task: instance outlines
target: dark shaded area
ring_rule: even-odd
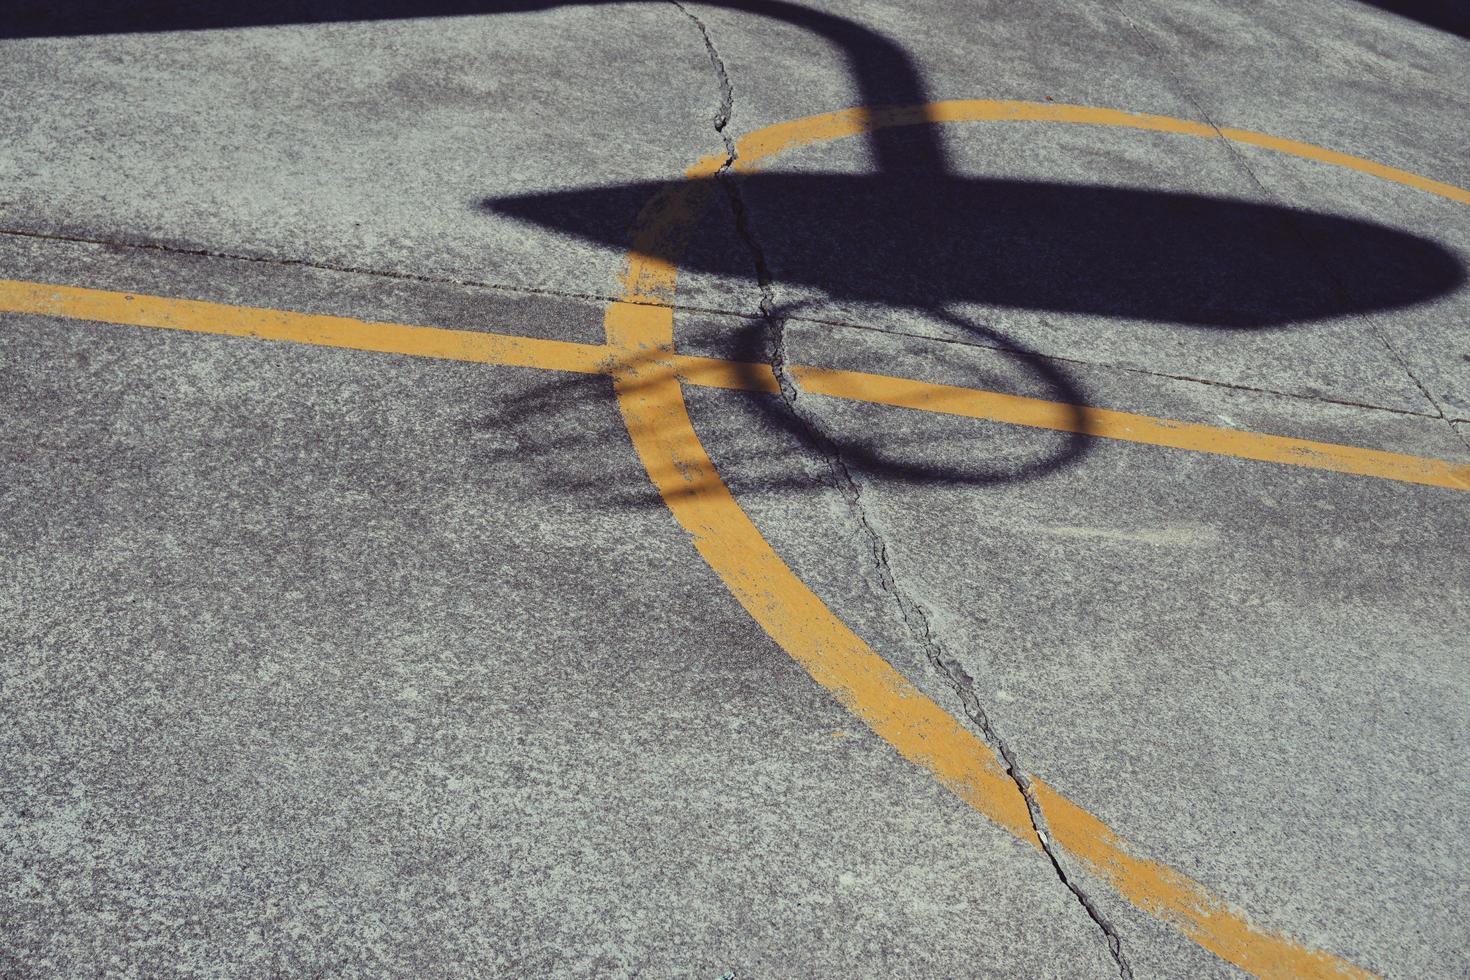
[[[1411,305],[1451,291],[1466,279],[1457,257],[1435,242],[1384,225],[1281,206],[1201,195],[1103,186],[972,178],[941,174],[765,174],[738,177],[744,208],[754,210],[764,259],[775,282],[814,287],[835,298],[884,303],[946,321],[1005,358],[1004,376],[974,379],[975,388],[1023,393],[1072,406],[1090,401],[1062,364],[1029,351],[991,324],[961,321],[947,307],[957,302],[1158,322],[1161,342],[1181,326],[1218,330],[1264,329]],[[813,452],[838,454],[848,468],[910,483],[990,484],[1038,478],[1078,461],[1094,443],[1083,434],[1045,433],[1021,441],[1039,451],[1017,454],[1015,440],[993,441],[994,428],[974,422],[972,445],[924,446],[915,427],[829,434],[773,396],[752,396],[748,413],[763,425],[792,430]],[[673,185],[656,182],[488,200],[485,209],[624,249],[632,215]],[[714,206],[689,240],[658,242],[656,251],[682,268],[753,280],[755,262]],[[787,307],[734,330],[724,350],[738,361],[771,362],[771,331],[793,312]],[[724,197],[724,177],[682,186],[690,197],[710,204]],[[807,485],[797,476],[786,488]]]
[[[260,0],[251,3],[244,0],[137,0],[10,0],[0,14],[0,38],[47,36],[69,36],[235,28],[303,24],[460,16],[538,10],[561,4],[539,0]]]
[[[1383,10],[1418,22],[1445,32],[1452,33],[1464,38],[1470,38],[1470,0],[1360,0]]]
[[[1198,195],[1113,187],[930,175],[762,174],[741,178],[744,199],[782,220],[759,222],[760,242],[776,281],[822,289],[833,297],[927,309],[954,302],[1232,329],[1271,327],[1409,305],[1444,293],[1464,282],[1464,272],[1454,255],[1434,242],[1382,225],[1267,204]],[[487,210],[622,248],[627,234],[602,214],[626,215],[663,186],[653,183],[489,200]],[[751,257],[739,248],[690,250],[684,265],[725,276],[750,277]]]

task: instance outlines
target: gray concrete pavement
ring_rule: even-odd
[[[1150,838],[1170,859],[1250,909],[1386,975],[1463,974],[1466,931],[1455,900],[1470,832],[1459,800],[1470,779],[1461,745],[1467,721],[1462,628],[1469,514],[1455,494],[1429,498],[1375,481],[1345,481],[1146,447],[1106,444],[1055,473],[975,487],[949,481],[918,486],[874,468],[858,471],[865,519],[881,536],[898,591],[926,610],[938,644],[973,677],[988,712],[1023,764],[1062,787],[1130,839]],[[1058,437],[928,415],[897,417],[889,410],[808,396],[803,407],[835,439],[855,437],[881,445],[893,460],[968,466],[981,446],[988,460],[1036,458]],[[1134,381],[1129,394],[1170,417],[1227,417],[1244,426],[1272,423],[1354,444],[1422,445],[1427,454],[1455,455],[1455,439],[1443,425],[1400,415],[1378,419],[1392,428],[1368,432],[1359,414],[1303,402],[1289,407],[1255,394],[1218,395]],[[864,361],[918,376],[933,354],[802,329],[798,359],[855,366]],[[964,375],[965,354],[944,351],[947,374]],[[972,354],[971,374],[997,370]]]
[[[1031,848],[946,791],[824,692],[743,609],[690,543],[640,465],[606,378],[0,313],[1,618],[0,974],[20,976],[1227,976],[1242,972],[1104,882],[1066,848]],[[408,20],[391,6],[235,9],[231,29],[123,18],[98,35],[0,22],[0,278],[600,344],[633,220],[654,188],[722,148],[718,66],[730,85],[728,137],[918,86],[925,98],[1047,99],[1175,116],[1295,138],[1467,187],[1466,39],[1355,0],[1314,7],[1136,0],[1000,7],[859,2],[811,16],[703,4],[505,5]],[[1052,432],[787,391],[786,397],[688,387],[692,421],[724,481],[779,555],[837,616],[930,699],[1153,858],[1194,879],[1250,922],[1384,976],[1465,976],[1470,727],[1470,498],[1462,491]],[[785,154],[738,184],[748,241],[721,202],[696,228],[679,285],[675,336],[684,352],[872,372],[1450,461],[1470,462],[1470,212],[1466,205],[1311,160],[1189,136],[1041,123],[962,123],[943,127],[944,172],[922,164],[920,137],[836,140]],[[777,325],[762,319],[753,248],[768,271]]]
[[[765,637],[697,561],[640,472],[605,383],[586,381],[539,401],[540,374],[30,318],[10,318],[4,332],[6,376],[7,650],[6,972],[18,974],[459,975],[816,975],[832,970],[931,976],[962,962],[983,973],[1111,976],[1107,951],[1040,855],[975,815],[850,718]],[[128,267],[140,289],[245,296],[277,305],[403,316],[378,279],[155,258]],[[547,310],[438,286],[440,309],[459,302],[524,335],[598,319],[595,305]],[[51,249],[49,268],[108,281],[113,262]]]

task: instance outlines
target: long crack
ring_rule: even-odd
[[[890,562],[886,540],[875,525],[863,503],[862,490],[838,447],[800,406],[801,390],[787,369],[786,326],[788,319],[778,309],[769,265],[755,235],[736,175],[731,171],[738,159],[738,148],[726,130],[733,112],[734,90],[723,61],[704,22],[678,0],[668,0],[698,28],[719,83],[721,101],[712,121],[726,148],[726,159],[716,174],[729,204],[736,232],[752,261],[759,293],[759,317],[767,325],[768,355],[784,406],[797,425],[797,434],[826,461],[833,487],[841,494],[870,550],[880,590],[894,602],[901,622],[922,646],[930,664],[959,698],[965,713],[1004,763],[1005,771],[1026,804],[1033,831],[1054,872],[1103,935],[1122,980],[1133,980],[1133,973],[1115,928],[1062,865],[1047,829],[1044,813],[1024,772],[1008,742],[998,733],[974,690],[974,681],[935,634],[929,613],[901,587]]]
[[[864,506],[861,486],[836,445],[800,407],[801,392],[786,369],[785,320],[776,316],[770,320],[771,330],[770,358],[783,401],[807,439],[826,460],[836,488],[843,497],[867,543],[880,590],[893,601],[902,623],[923,648],[928,662],[959,699],[966,715],[1003,762],[1005,771],[1026,804],[1034,834],[1061,884],[1065,886],[1103,935],[1121,979],[1133,980],[1132,968],[1123,951],[1119,932],[1076,880],[1066,871],[1048,831],[1044,812],[1012,747],[996,728],[977,695],[973,679],[934,631],[931,614],[901,586],[891,563],[887,542]]]
[[[721,171],[728,171],[739,155],[733,141],[726,131],[733,109],[733,88],[722,58],[714,44],[707,27],[699,17],[679,0],[669,0],[699,31],[712,67],[716,75],[720,91],[720,103],[713,118],[714,128],[723,140],[727,153],[727,158]]]
[[[931,614],[901,586],[891,562],[887,542],[864,506],[862,488],[837,446],[801,406],[801,391],[786,368],[785,318],[771,315],[769,356],[787,412],[799,422],[802,433],[827,462],[833,483],[845,501],[867,543],[880,590],[892,600],[905,627],[924,649],[927,661],[958,697],[965,713],[1003,762],[1005,771],[1026,804],[1033,832],[1060,882],[1065,886],[1103,935],[1121,978],[1132,980],[1133,974],[1118,932],[1078,882],[1066,871],[1048,831],[1045,814],[1024,771],[1008,741],[999,733],[975,691],[973,679],[934,631]]]

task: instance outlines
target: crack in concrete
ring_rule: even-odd
[[[735,141],[727,131],[734,107],[734,89],[725,65],[704,22],[679,0],[668,0],[699,30],[711,65],[716,75],[720,92],[720,103],[713,117],[713,126],[725,145],[726,157],[715,176],[723,191],[732,215],[737,235],[751,256],[756,274],[756,281],[760,296],[756,317],[770,324],[776,319],[776,307],[771,274],[763,253],[756,242],[740,190],[738,177],[731,171],[739,156]]]
[[[730,171],[738,158],[738,147],[726,131],[733,111],[734,89],[720,55],[704,22],[678,0],[668,0],[698,27],[720,86],[721,101],[713,122],[726,147],[726,159],[716,175],[725,191],[738,237],[747,251],[754,266],[759,293],[759,317],[768,328],[768,356],[785,409],[797,424],[796,434],[825,460],[831,477],[830,484],[842,496],[867,543],[880,590],[895,602],[901,622],[923,647],[930,664],[960,699],[964,712],[1003,761],[1005,769],[1028,808],[1032,829],[1056,876],[1102,933],[1122,980],[1133,980],[1132,969],[1123,953],[1119,934],[1092,900],[1064,869],[1047,832],[1045,818],[1028,780],[1008,743],[999,735],[975,692],[973,681],[934,633],[930,614],[900,586],[889,559],[887,542],[863,504],[861,487],[836,446],[800,406],[801,393],[787,366],[786,325],[790,318],[779,313],[770,268],[754,232],[737,177]]]
[[[975,691],[974,680],[935,633],[931,613],[900,584],[892,565],[887,541],[863,503],[861,486],[836,446],[798,406],[800,391],[787,372],[777,369],[777,378],[788,409],[800,422],[804,432],[826,459],[837,486],[868,544],[873,567],[877,574],[879,589],[892,600],[906,629],[921,644],[930,665],[958,697],[966,716],[980,731],[985,740],[1001,759],[1006,773],[1026,804],[1033,832],[1059,881],[1068,890],[1102,934],[1122,980],[1132,980],[1133,974],[1117,930],[1077,881],[1065,869],[1049,835],[1045,815],[1029,781],[1008,741],[999,733]],[[784,365],[784,327],[776,331],[772,363]]]
[[[727,153],[727,158],[723,168],[727,170],[738,156],[733,140],[726,131],[733,109],[733,87],[722,59],[704,22],[680,0],[668,0],[671,4],[693,23],[700,33],[708,56],[716,75],[720,91],[720,103],[713,118],[714,128],[723,140]]]
[[[0,236],[52,241],[123,250],[155,251],[167,254],[246,262],[264,265],[298,268],[440,285],[493,290],[501,292],[598,302],[625,302],[659,306],[667,305],[648,300],[628,299],[618,295],[576,292],[392,270],[329,263],[311,260],[209,249],[202,246],[184,245],[138,239],[105,238],[0,228]],[[716,314],[743,316],[747,315],[721,309],[689,306],[683,308]]]
[[[1470,450],[1470,430],[1462,431],[1459,423],[1463,423],[1470,420],[1449,419],[1451,430],[1456,436],[1465,446],[1467,450]]]
[[[886,538],[864,504],[861,485],[842,456],[839,447],[822,432],[819,425],[800,407],[801,391],[787,370],[785,319],[775,315],[768,320],[771,328],[770,359],[786,409],[799,425],[801,434],[827,462],[833,485],[842,496],[868,546],[879,591],[891,599],[898,611],[900,622],[923,648],[928,662],[959,699],[966,716],[980,731],[984,739],[1003,761],[1005,771],[1026,804],[1034,834],[1060,883],[1068,890],[1102,934],[1122,980],[1134,980],[1131,965],[1123,951],[1118,930],[1063,865],[1049,835],[1045,814],[1010,744],[1001,736],[979,699],[972,679],[935,633],[931,614],[900,584],[892,565]]]

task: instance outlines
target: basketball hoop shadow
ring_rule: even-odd
[[[1101,331],[1122,320],[1157,325],[1160,330],[1210,331],[1226,334],[1279,329],[1417,304],[1456,289],[1466,278],[1458,258],[1438,243],[1386,225],[1274,204],[1206,195],[1088,184],[1016,180],[956,174],[948,164],[939,125],[904,124],[908,139],[874,140],[875,173],[724,172],[677,182],[647,182],[484,200],[482,208],[617,249],[626,246],[626,229],[641,206],[676,189],[697,213],[710,214],[735,182],[738,207],[783,219],[740,230],[758,241],[758,257],[742,240],[733,214],[724,234],[686,235],[657,257],[673,266],[730,280],[756,281],[778,292],[785,285],[841,303],[878,304],[960,329],[974,343],[997,350],[1015,374],[1002,387],[1067,405],[1086,405],[1085,392],[1063,363],[1028,348],[995,324],[962,320],[955,311],[967,305],[1081,317]],[[1040,455],[1004,461],[978,451],[960,463],[915,462],[876,444],[824,434],[858,468],[910,481],[989,483],[1040,476],[1078,459],[1090,443],[1084,434],[1048,440]],[[770,360],[763,332],[787,314],[769,310],[756,327],[738,326],[725,351],[741,360]],[[759,400],[772,423],[803,427],[778,399]],[[896,160],[903,146],[916,148],[908,165]]]

